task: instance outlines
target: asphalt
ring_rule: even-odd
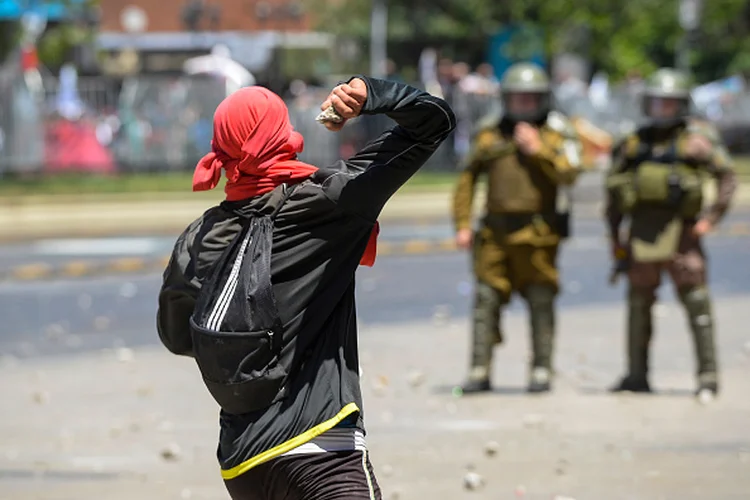
[[[0,242],[0,281],[24,281],[77,278],[96,276],[120,276],[160,271],[165,267],[179,231],[169,231],[165,234],[147,235],[134,233],[115,236],[85,237],[50,237],[21,242]],[[425,219],[413,219],[383,220],[378,249],[379,256],[412,255],[426,255],[456,251],[452,223],[444,216]],[[603,239],[605,231],[603,223],[594,210],[590,208],[575,212],[576,237],[571,241],[571,245],[598,245]],[[741,207],[734,211],[716,230],[716,236],[750,236],[750,210]]]
[[[26,280],[8,280],[0,283],[0,352],[19,357],[68,354],[105,348],[151,345],[158,342],[154,328],[156,301],[162,267],[150,269],[133,269],[97,276]],[[466,252],[442,251],[381,255],[373,268],[361,268],[358,272],[357,289],[360,321],[363,326],[434,320],[446,317],[465,318],[469,311],[473,284],[469,269],[469,257]],[[563,309],[591,305],[620,303],[623,297],[624,283],[612,288],[607,285],[610,263],[599,220],[580,218],[575,223],[575,235],[561,250],[562,286],[560,305]],[[718,300],[750,292],[750,266],[746,265],[750,238],[750,233],[732,234],[727,232],[710,236],[707,240],[712,291]],[[416,227],[391,227],[384,225],[386,240],[395,241],[415,233]],[[440,226],[427,226],[421,230],[441,237],[451,231],[447,222]],[[750,213],[734,213],[727,222],[727,226],[750,222]],[[509,312],[513,315],[524,313],[523,304],[515,300]],[[664,286],[662,297],[672,301],[671,287]],[[52,245],[56,252],[62,252],[63,245]],[[135,249],[145,252],[148,248],[135,245]],[[164,249],[169,247],[169,239],[163,239]],[[39,259],[39,254],[28,258]]]
[[[529,345],[525,317],[510,315],[504,323],[507,342],[496,350],[492,393],[464,398],[452,389],[465,377],[468,357],[468,322],[461,318],[361,326],[360,335],[360,368],[369,454],[386,500],[498,500],[746,500],[750,485],[750,435],[747,424],[750,411],[747,382],[750,377],[749,294],[721,298],[715,307],[719,325],[718,348],[722,366],[722,396],[706,406],[694,400],[693,354],[680,309],[670,302],[658,310],[657,330],[652,353],[652,381],[656,395],[609,395],[605,389],[622,373],[623,343],[621,331],[622,304],[564,308],[560,313],[556,357],[557,377],[553,394],[533,397],[524,393]],[[227,500],[215,459],[218,427],[218,409],[203,385],[193,360],[175,357],[158,346],[26,359],[0,358],[0,500],[106,500],[158,499]]]
[[[515,299],[503,320],[507,343],[496,351],[492,394],[462,398],[453,388],[466,376],[472,284],[468,254],[448,248],[451,226],[445,218],[419,223],[406,219],[384,221],[381,253],[375,267],[358,270],[357,294],[363,395],[368,445],[386,499],[487,500],[514,498],[528,500],[746,500],[750,485],[750,449],[748,381],[750,377],[750,264],[750,211],[735,210],[718,232],[706,238],[711,286],[717,320],[723,396],[706,407],[693,400],[693,354],[682,311],[666,282],[660,293],[651,366],[655,396],[611,396],[605,390],[623,371],[624,283],[608,287],[609,260],[601,220],[590,216],[576,216],[573,238],[561,249],[562,293],[559,303],[555,393],[535,398],[524,394],[528,353],[527,320],[523,303]],[[0,265],[7,269],[42,264],[55,268],[94,262],[115,267],[95,274],[7,276],[0,289],[0,500],[36,500],[227,499],[216,466],[217,409],[201,382],[194,361],[171,356],[159,343],[154,324],[161,269],[141,267],[138,262],[163,259],[175,236],[119,233],[116,238],[51,238],[0,245]],[[389,245],[404,252],[382,251]]]

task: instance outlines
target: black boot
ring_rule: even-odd
[[[470,380],[465,383],[461,387],[463,394],[472,394],[491,391],[491,386],[489,380]]]
[[[551,375],[550,370],[543,368],[535,368],[532,372],[527,390],[528,393],[543,393],[551,391]]]
[[[527,393],[542,393],[551,391],[551,382],[553,374],[552,363],[554,347],[555,319],[554,300],[557,292],[554,287],[547,285],[530,285],[524,295],[529,307],[530,330],[533,358]]]
[[[628,360],[628,375],[622,379],[619,383],[610,389],[611,392],[623,392],[646,393],[652,392],[649,384],[647,375],[649,366],[649,349],[653,331],[652,308],[655,301],[655,292],[651,289],[642,289],[630,287],[628,294],[627,344]]]
[[[698,376],[698,387],[696,392],[696,396],[703,401],[715,399],[719,392],[718,378],[715,373],[705,373]]]
[[[642,377],[637,377],[629,375],[625,377],[617,384],[610,389],[610,392],[623,392],[646,393],[652,393],[648,380]]]
[[[719,390],[718,383],[714,382],[700,382],[696,395],[700,395],[701,392],[706,391],[710,392],[714,396],[718,395]]]

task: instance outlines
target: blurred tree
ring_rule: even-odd
[[[645,75],[660,66],[673,66],[676,49],[683,35],[678,18],[679,0],[632,0],[625,2],[618,0],[470,0],[389,0],[389,36],[392,41],[442,38],[450,42],[488,37],[504,24],[526,22],[538,24],[545,31],[547,51],[552,54],[565,50],[574,50],[591,59],[595,68],[606,71],[614,79],[622,78],[630,69],[638,69]],[[703,80],[721,77],[728,71],[750,71],[750,2],[746,0],[704,0],[700,29],[692,38],[694,47],[692,60],[697,80]],[[310,11],[318,13],[317,24],[319,29],[354,38],[366,39],[369,34],[369,20],[371,0],[310,0]],[[571,39],[577,40],[575,47],[571,47]]]
[[[17,46],[21,35],[20,24],[18,21],[0,21],[0,66]]]
[[[47,66],[56,68],[73,58],[73,52],[77,48],[93,44],[99,21],[100,0],[85,0],[74,2],[70,0],[62,0],[69,14],[67,19],[48,27],[38,42],[38,49],[40,61]]]

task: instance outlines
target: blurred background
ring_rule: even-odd
[[[159,344],[154,322],[160,279],[176,238],[189,222],[223,197],[223,192],[191,193],[192,170],[210,147],[213,111],[226,95],[246,85],[261,84],[283,95],[295,126],[305,136],[304,160],[321,166],[350,155],[391,123],[385,117],[360,117],[335,134],[313,121],[326,94],[341,80],[360,73],[408,82],[448,100],[460,120],[456,129],[425,166],[388,204],[383,212],[377,265],[358,271],[357,295],[368,442],[387,499],[732,500],[750,499],[750,436],[748,432],[750,363],[750,265],[750,161],[750,0],[4,0],[0,2],[0,500],[225,499],[215,460],[217,413],[191,360],[173,357]],[[494,393],[474,399],[456,396],[452,389],[466,377],[473,284],[468,254],[456,251],[450,213],[452,189],[479,119],[499,109],[500,80],[511,63],[530,60],[546,68],[553,82],[556,105],[572,118],[582,138],[588,168],[576,184],[573,236],[562,248],[556,391],[545,399],[525,396],[528,325],[524,305],[515,300],[504,316],[505,345],[496,352]],[[625,284],[606,286],[611,264],[602,218],[603,175],[613,143],[641,122],[639,96],[645,78],[660,66],[677,66],[693,76],[695,113],[714,123],[732,152],[741,181],[730,216],[706,242],[722,369],[722,397],[708,410],[693,401],[693,353],[682,312],[669,286],[660,295],[653,360],[656,397],[609,396],[605,390],[623,372]]]
[[[716,123],[733,153],[742,154],[749,146],[746,132],[750,99],[744,80],[750,69],[748,5],[741,1],[670,0],[665,2],[633,1],[624,7],[617,1],[491,1],[249,0],[165,0],[157,2],[112,0],[0,0],[0,175],[4,179],[33,178],[66,172],[105,174],[186,172],[210,147],[212,110],[229,91],[250,84],[265,85],[285,97],[294,122],[307,138],[306,160],[324,164],[349,154],[388,125],[387,119],[362,119],[341,134],[326,134],[312,119],[322,98],[340,79],[361,72],[408,82],[447,98],[461,120],[451,139],[427,166],[429,171],[454,172],[468,149],[471,132],[478,119],[496,106],[500,79],[510,64],[528,59],[546,67],[553,78],[557,105],[574,119],[586,142],[588,159],[603,161],[613,139],[628,131],[639,120],[637,98],[642,79],[658,66],[677,66],[694,74],[696,110]]]

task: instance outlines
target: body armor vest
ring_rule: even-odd
[[[531,164],[529,160],[519,153],[511,142],[502,138],[503,145],[499,146],[488,172],[488,212],[499,214],[526,213],[555,213],[556,209],[557,185],[538,167]]]
[[[631,214],[636,210],[652,208],[668,209],[685,219],[695,218],[701,211],[703,202],[702,173],[700,166],[693,161],[681,158],[678,152],[678,139],[674,139],[666,150],[660,154],[655,153],[653,145],[645,142],[641,143],[636,156],[627,160],[627,164],[624,170],[608,178],[608,189],[621,213]]]

